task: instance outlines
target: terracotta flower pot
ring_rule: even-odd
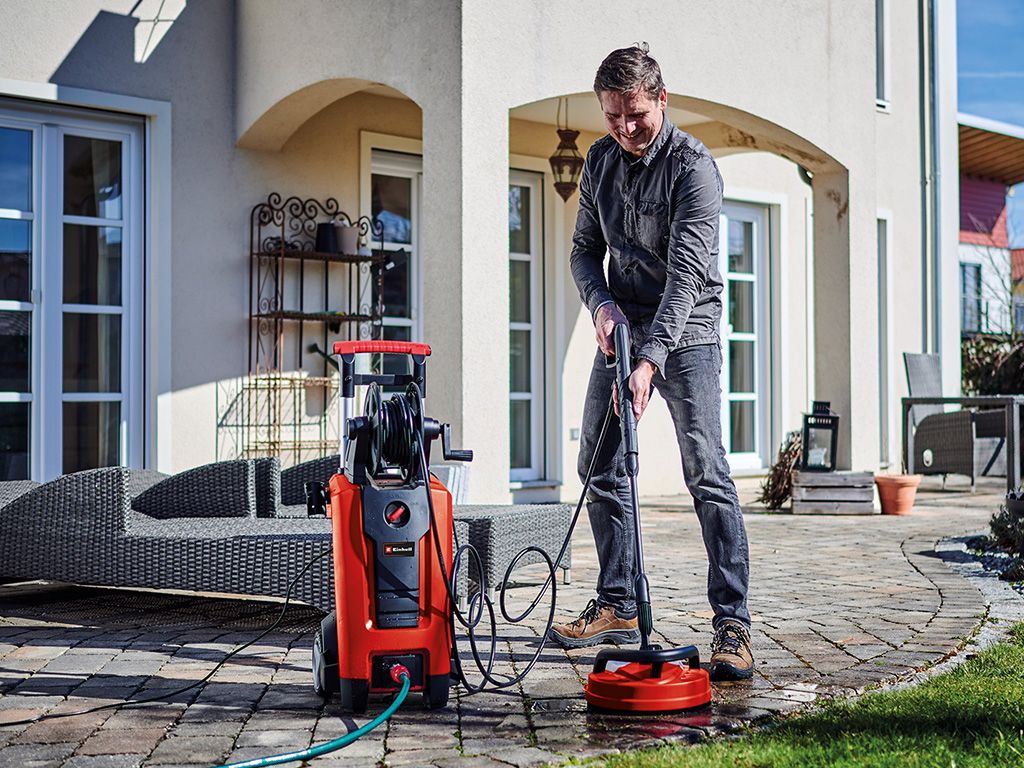
[[[877,475],[874,479],[877,486],[883,515],[884,514],[906,515],[911,513],[914,503],[917,488],[922,478],[922,475]]]

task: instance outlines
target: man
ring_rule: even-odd
[[[653,385],[666,401],[676,429],[686,485],[693,497],[709,560],[708,598],[714,611],[711,674],[713,679],[751,678],[754,664],[749,643],[750,618],[746,604],[749,564],[746,534],[735,488],[730,476],[721,437],[719,376],[722,362],[719,335],[723,284],[718,267],[719,216],[722,202],[722,180],[710,152],[697,139],[679,130],[664,114],[668,98],[658,65],[644,45],[612,51],[598,69],[594,85],[609,133],[590,148],[581,177],[579,210],[570,262],[574,281],[594,320],[598,346],[584,408],[578,470],[583,480],[597,452],[595,468],[587,496],[589,515],[599,558],[597,596],[575,622],[552,627],[552,638],[567,647],[585,647],[604,642],[637,642],[639,637],[634,590],[633,512],[618,428],[610,427],[601,446],[597,444],[613,387],[614,369],[606,367],[606,356],[614,355],[613,330],[616,324],[628,324],[636,363],[629,381],[636,418],[642,418]],[[606,252],[609,257],[607,280],[603,269]]]

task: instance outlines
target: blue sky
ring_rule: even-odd
[[[1007,123],[1024,128],[1024,0],[958,0],[958,111]],[[1024,184],[1015,186],[1015,194],[1009,200],[1009,215],[1011,247],[1024,247]]]

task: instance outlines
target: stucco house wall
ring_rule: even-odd
[[[0,38],[0,95],[58,100],[75,88],[74,104],[110,105],[103,93],[153,102],[153,198],[156,238],[151,245],[149,463],[173,472],[217,457],[217,388],[246,374],[248,293],[246,251],[249,210],[273,191],[305,197],[332,196],[350,213],[365,212],[359,136],[369,132],[411,139],[422,151],[423,340],[431,344],[429,415],[453,423],[455,444],[475,449],[470,486],[471,501],[509,501],[508,174],[510,166],[540,171],[554,147],[554,114],[543,124],[520,116],[529,106],[571,96],[583,130],[580,152],[601,135],[599,109],[590,91],[595,67],[611,49],[645,39],[663,67],[673,113],[699,116],[692,130],[720,159],[729,198],[766,204],[773,214],[770,442],[776,445],[814,398],[829,399],[843,419],[839,466],[872,470],[883,460],[879,379],[887,364],[892,396],[900,394],[898,352],[949,346],[937,321],[949,283],[935,279],[946,266],[929,262],[927,200],[921,196],[922,150],[922,54],[916,6],[890,3],[892,90],[887,109],[875,100],[875,2],[823,3],[805,0],[776,5],[767,14],[763,3],[693,0],[684,14],[623,16],[620,5],[604,1],[490,3],[314,0],[182,4],[163,36],[141,62],[135,1],[11,2]],[[566,263],[577,203],[554,196],[545,175],[546,362],[548,375],[549,485],[539,492],[570,497],[575,493],[573,433],[593,347],[589,319],[579,306]],[[641,424],[645,450],[645,493],[680,491],[678,457],[663,412]],[[891,271],[901,287],[889,310],[888,360],[879,358],[878,218],[889,221]],[[955,262],[955,222],[936,231]],[[941,1],[947,19],[953,0]]]

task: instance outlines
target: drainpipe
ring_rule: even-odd
[[[929,0],[919,0],[919,130],[921,193],[921,221],[922,315],[922,327],[921,352],[927,352],[930,348],[929,337],[930,319],[928,310],[929,290],[930,241],[931,237],[930,219],[934,216],[930,194],[929,143],[932,138],[932,132],[929,128],[929,118],[935,117],[928,107],[930,92],[928,86],[931,57],[929,51],[930,47],[929,34],[931,28],[929,8]]]
[[[929,69],[930,73],[931,119],[930,123],[932,187],[931,192],[931,229],[933,248],[932,276],[933,304],[933,319],[932,352],[942,353],[943,328],[942,295],[942,269],[941,200],[942,172],[940,156],[939,128],[940,122],[938,73],[936,69],[936,41],[938,8],[935,0],[930,0],[929,27]]]

